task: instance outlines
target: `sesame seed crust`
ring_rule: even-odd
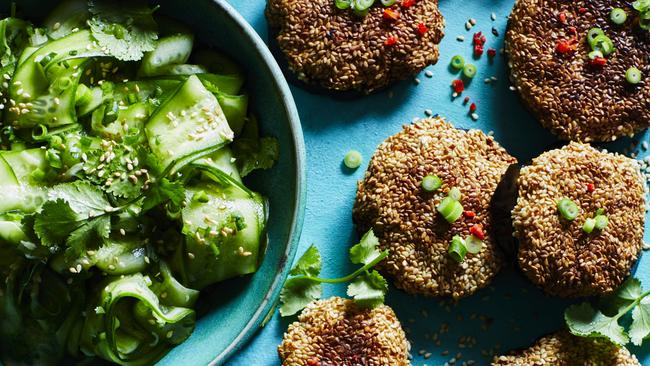
[[[589,145],[572,142],[565,147],[547,152],[534,159],[531,165],[523,168],[518,180],[519,198],[512,213],[514,234],[519,241],[518,263],[525,275],[534,283],[550,294],[565,297],[604,295],[616,289],[628,275],[641,249],[645,216],[646,184],[640,172],[638,162],[622,155],[598,151]],[[609,220],[608,224],[602,231],[594,230],[590,235],[581,230],[586,218],[592,217],[599,208],[603,208]],[[558,214],[557,201],[566,197],[576,203],[580,209],[579,215],[572,221],[567,221]],[[587,188],[593,183],[593,193]]]
[[[339,91],[353,90],[368,93],[386,86],[393,81],[400,80],[417,73],[427,66],[437,62],[439,54],[438,46],[443,36],[444,20],[438,9],[437,0],[419,0],[409,8],[398,8],[401,16],[395,21],[386,21],[383,17],[384,6],[374,5],[365,17],[356,16],[350,9],[341,10],[335,7],[334,0],[313,0],[307,1],[285,0],[268,0],[266,14],[270,25],[278,29],[277,42],[287,59],[289,67],[302,81],[318,84],[324,88]],[[388,37],[395,37],[398,42],[390,47],[384,44]],[[424,24],[429,30],[423,35],[418,33],[418,24]]]
[[[566,331],[559,332],[542,338],[531,347],[523,351],[514,352],[509,355],[496,356],[493,360],[492,366],[608,366],[641,366],[640,361],[625,348],[620,348],[604,339],[584,338],[575,336]]]
[[[489,234],[484,241],[484,249],[477,254],[468,254],[463,263],[458,263],[448,256],[448,248],[453,235],[468,236],[470,227],[481,223],[486,233],[491,233],[490,201],[500,180],[510,165],[517,162],[494,139],[477,130],[464,131],[456,129],[439,117],[422,120],[404,127],[403,131],[390,137],[378,147],[370,163],[364,179],[358,183],[358,190],[353,212],[353,218],[360,234],[372,228],[379,239],[381,248],[390,250],[390,255],[378,266],[382,272],[393,278],[396,286],[410,293],[458,298],[465,297],[486,286],[503,265],[504,259],[494,239]],[[458,187],[462,194],[461,202],[465,211],[472,211],[477,215],[473,218],[462,217],[451,225],[436,212],[436,207],[452,187]],[[430,193],[424,192],[421,187],[421,178],[433,173],[442,179],[443,185],[438,191]]]
[[[283,365],[298,366],[362,365],[367,366],[405,366],[410,365],[408,357],[410,347],[400,323],[392,309],[385,305],[370,309],[360,308],[351,300],[338,297],[313,302],[303,310],[297,321],[290,325],[278,350]]]
[[[629,1],[619,0],[518,0],[511,14],[505,44],[512,81],[527,106],[544,126],[562,139],[586,142],[593,141],[610,141],[622,136],[630,136],[650,126],[650,32],[638,29],[633,20],[638,12],[632,8]],[[586,33],[593,27],[600,27],[614,43],[617,51],[608,57],[606,65],[601,68],[590,65],[588,54],[591,50],[586,40]],[[557,42],[567,41],[573,36],[570,27],[576,27],[577,47],[575,52],[563,54],[556,53]],[[616,26],[609,19],[612,7],[625,8],[629,20],[622,26]],[[625,71],[633,65],[643,72],[643,81],[636,86],[629,85],[625,78]],[[559,20],[560,12],[566,15],[566,25]]]

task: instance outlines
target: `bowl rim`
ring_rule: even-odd
[[[287,82],[279,66],[266,45],[259,35],[240,13],[233,8],[226,0],[212,0],[208,3],[221,8],[233,21],[236,25],[245,35],[251,39],[256,50],[262,59],[267,70],[273,77],[275,87],[284,102],[285,111],[289,118],[289,126],[296,153],[296,169],[297,173],[295,178],[296,192],[294,198],[296,202],[292,219],[292,226],[289,233],[288,245],[284,252],[285,260],[265,296],[261,304],[247,323],[241,333],[221,352],[210,361],[207,365],[214,366],[222,364],[244,345],[248,342],[253,335],[265,324],[265,320],[270,313],[275,310],[275,306],[296,254],[303,225],[306,201],[306,170],[305,166],[306,152],[302,129],[296,105]]]

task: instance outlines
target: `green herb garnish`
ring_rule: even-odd
[[[389,255],[388,251],[381,251],[377,248],[379,241],[371,229],[362,238],[360,242],[351,248],[349,254],[351,263],[364,265],[347,276],[334,279],[324,279],[318,277],[321,270],[321,257],[319,251],[314,245],[310,246],[297,262],[290,272],[291,277],[286,282],[281,292],[280,299],[282,304],[279,310],[282,316],[290,316],[296,314],[311,302],[320,298],[322,291],[322,283],[334,284],[339,283],[350,283],[346,293],[353,298],[357,304],[367,307],[374,307],[383,303],[385,294],[387,290],[387,281],[376,271],[371,269]]]
[[[572,334],[582,337],[605,338],[623,347],[631,340],[634,345],[640,346],[650,333],[650,298],[646,297],[650,295],[650,291],[643,292],[641,282],[635,278],[628,278],[614,294],[601,300],[599,309],[595,308],[587,302],[570,306],[564,313],[565,322]],[[631,323],[627,329],[620,325],[619,321],[627,316],[631,311]]]

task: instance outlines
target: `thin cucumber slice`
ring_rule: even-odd
[[[19,182],[13,170],[10,165],[4,157],[0,154],[0,187],[14,186],[18,186]]]
[[[207,69],[202,66],[198,65],[186,64],[175,64],[162,67],[155,71],[155,75],[147,75],[150,76],[166,76],[164,75],[173,76],[184,76],[196,74],[203,74],[208,72]]]
[[[44,25],[48,31],[48,35],[53,39],[59,39],[71,33],[74,28],[83,28],[90,16],[88,9],[88,1],[84,0],[68,0],[60,3],[48,16],[44,21]]]
[[[186,236],[186,247],[180,246],[177,255],[183,258],[183,275],[191,288],[200,289],[211,284],[230,278],[255,272],[258,268],[259,258],[264,249],[266,216],[266,204],[264,198],[257,194],[250,196],[234,187],[224,189],[212,184],[203,184],[193,187],[188,187],[186,192],[188,205],[181,211],[184,224],[183,232]],[[229,235],[210,238],[209,233],[213,231],[219,232],[232,226],[233,217],[237,218],[244,227],[234,231],[226,229]],[[202,191],[208,198],[207,202],[192,201],[193,196]],[[187,253],[193,253],[193,259],[189,259]],[[197,231],[198,237],[205,238],[206,242],[197,239]],[[223,209],[214,210],[215,206]]]
[[[194,162],[196,164],[205,165],[216,168],[220,170],[231,177],[235,180],[241,183],[242,181],[236,166],[234,158],[232,151],[229,147],[224,147],[215,153],[206,158],[200,159]],[[204,176],[204,180],[209,181],[212,179],[205,177]]]
[[[32,182],[31,174],[38,169],[44,171],[48,168],[48,163],[46,157],[45,150],[38,148],[30,149],[19,151],[12,151],[12,150],[0,152],[0,157],[2,157],[11,168],[17,180],[23,183],[31,183],[38,186],[37,182]]]
[[[195,52],[192,58],[194,63],[205,66],[212,73],[223,75],[235,75],[243,77],[243,70],[239,65],[226,56],[213,50],[206,49],[202,49]]]
[[[198,74],[197,76],[212,93],[223,93],[231,95],[235,95],[239,94],[244,83],[244,79],[243,76],[236,74],[228,74],[224,75],[220,74]]]
[[[248,95],[236,95],[236,96],[220,93],[216,95],[219,103],[231,128],[237,136],[241,132],[246,121],[248,113]]]
[[[103,103],[104,99],[103,90],[99,87],[94,87],[89,89],[89,96],[90,97],[86,96],[87,100],[85,98],[82,103],[77,99],[75,103],[77,109],[77,113],[78,117],[83,117],[89,114],[99,107]]]
[[[170,65],[183,64],[187,62],[192,51],[193,45],[193,35],[189,34],[177,34],[172,36],[166,37],[159,40],[155,50],[146,53],[142,60],[139,74],[143,76],[153,76],[158,75],[161,69]]]
[[[152,151],[159,159],[163,166],[168,166],[177,159],[199,151],[229,143],[233,139],[234,135],[215,96],[207,90],[196,76],[192,75],[187,80],[178,90],[175,94],[159,107],[149,121],[145,129],[149,144]]]

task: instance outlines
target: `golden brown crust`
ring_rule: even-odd
[[[622,136],[632,135],[650,125],[650,32],[640,30],[634,20],[638,12],[632,8],[628,0],[518,0],[510,17],[505,49],[508,55],[512,81],[520,93],[523,100],[544,126],[563,139],[587,142],[592,141],[610,141]],[[586,41],[586,33],[593,27],[599,27],[611,38],[618,50],[607,59],[607,64],[601,68],[589,65],[588,53],[592,50]],[[625,81],[625,72],[632,65],[643,71],[645,83],[633,87]],[[571,39],[574,35],[571,26],[576,29],[577,50],[573,53],[559,54],[556,50],[557,43]],[[624,26],[615,26],[609,18],[612,7],[619,7],[626,10],[629,19]],[[559,13],[564,13],[567,18],[565,25],[559,21]]]
[[[542,338],[529,348],[525,350],[512,353],[508,355],[497,356],[493,359],[492,366],[641,366],[640,361],[625,348],[619,348],[605,340],[599,339],[575,337],[565,330]]]
[[[318,84],[325,88],[340,91],[354,90],[368,92],[382,88],[392,82],[417,73],[428,65],[435,64],[438,59],[438,45],[443,37],[444,19],[439,11],[436,0],[419,0],[410,8],[392,7],[401,14],[397,21],[387,21],[382,17],[385,7],[377,5],[372,7],[369,14],[364,17],[355,16],[351,9],[341,10],[336,8],[333,0],[269,0],[266,13],[270,26],[280,29],[276,40],[287,58],[289,66],[303,81]],[[386,38],[393,36],[398,42],[392,46],[385,46]],[[418,31],[418,24],[423,24],[429,29],[423,36]]]
[[[645,210],[646,187],[637,162],[624,156],[599,151],[588,145],[577,143],[571,143],[563,148],[547,152],[532,161],[531,165],[522,169],[518,180],[519,190],[518,202],[512,213],[515,236],[520,240],[519,265],[528,278],[550,294],[567,297],[601,295],[611,292],[623,282],[636,260],[642,244]],[[581,229],[587,217],[592,217],[598,208],[603,208],[609,220],[607,227],[603,231],[596,230],[589,235]],[[570,199],[580,207],[580,213],[574,221],[563,220],[558,212],[557,201],[565,197]],[[588,184],[593,184],[594,192],[588,192]]]
[[[449,243],[454,235],[468,236],[470,227],[480,223],[486,233],[490,233],[492,224],[489,212],[490,201],[499,182],[510,164],[516,163],[516,159],[511,156],[492,138],[477,130],[464,131],[456,129],[441,118],[430,118],[404,127],[403,131],[389,138],[379,146],[370,163],[364,180],[359,182],[357,196],[353,211],[353,217],[360,234],[372,228],[380,241],[380,248],[390,250],[390,256],[380,264],[381,271],[392,277],[396,286],[408,292],[434,296],[465,297],[487,285],[502,266],[504,259],[493,238],[489,236],[484,241],[484,248],[479,254],[468,254],[464,262],[459,264],[448,256]],[[476,218],[462,217],[450,225],[436,211],[436,207],[452,187],[459,187],[463,196],[461,201],[465,210],[475,212]],[[433,173],[440,177],[444,183],[440,190],[428,194],[421,189],[422,177]]]
[[[329,299],[316,301],[304,309],[297,321],[290,325],[278,350],[283,365],[290,366],[362,366],[409,366],[410,362],[408,357],[410,346],[395,314],[389,306],[382,305],[372,309],[359,308],[352,300],[334,297]]]

